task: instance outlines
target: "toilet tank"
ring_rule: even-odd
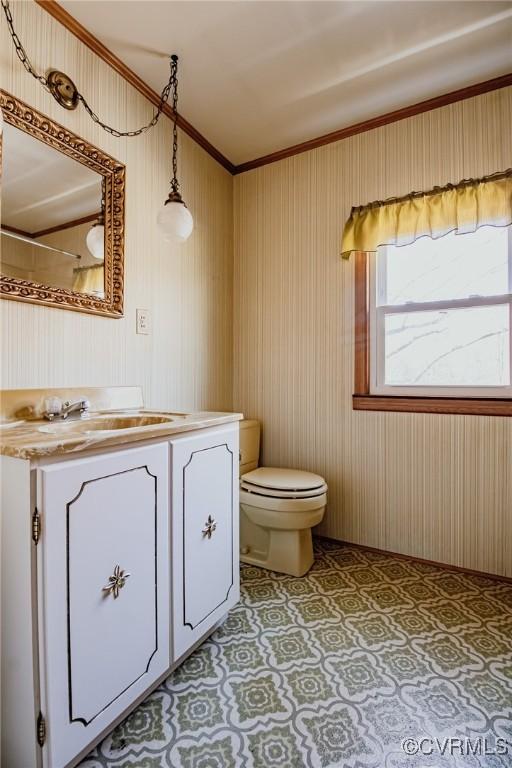
[[[239,421],[240,431],[240,476],[258,467],[260,447],[260,423],[256,420],[244,420]]]

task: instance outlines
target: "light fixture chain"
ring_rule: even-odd
[[[157,109],[149,123],[136,130],[122,132],[104,123],[92,109],[82,94],[78,92],[77,97],[93,121],[99,125],[103,130],[116,137],[131,137],[140,135],[156,125],[168,100],[171,89],[175,81],[177,68],[176,61],[171,56],[171,71],[169,80],[162,91]],[[37,74],[14,28],[13,18],[9,5],[9,0],[1,0],[2,7],[6,18],[10,34],[15,47],[16,53],[26,70],[49,91],[47,77]],[[176,119],[177,115],[174,107],[173,113],[174,127],[174,136],[177,136]],[[172,146],[176,146],[176,137]],[[176,102],[173,98],[173,108]]]
[[[10,9],[8,0],[1,0],[10,34],[14,44],[16,53],[26,70],[46,88],[48,89],[46,77],[38,74],[34,68],[18,36],[15,31],[14,27],[13,18]]]
[[[171,183],[171,191],[177,194],[179,193],[179,184],[177,176],[178,169],[177,164],[178,140],[177,123],[178,111],[177,113],[178,96],[177,57],[173,55],[171,62],[171,69],[173,80],[173,99],[172,103],[173,115],[173,136],[172,159],[172,163],[173,177]]]
[[[168,99],[173,82],[172,71],[169,80],[162,92],[157,110],[149,123],[137,130],[122,132],[102,122],[95,112],[92,109],[82,94],[78,93],[78,100],[81,101],[85,109],[93,121],[98,124],[101,128],[115,137],[131,137],[140,135],[156,125],[163,111],[163,108]]]

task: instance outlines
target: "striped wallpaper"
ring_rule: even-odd
[[[512,419],[489,417],[356,412],[350,407],[353,388],[353,312],[354,264],[339,259],[341,229],[353,205],[501,170],[512,165],[512,88],[507,88],[429,112],[242,174],[235,178],[235,323],[234,408],[263,422],[263,459],[266,464],[302,468],[323,474],[329,485],[329,506],[320,529],[327,536],[483,571],[512,576]]]

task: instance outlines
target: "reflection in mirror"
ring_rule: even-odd
[[[101,298],[105,297],[103,227],[94,225],[102,223],[103,199],[102,175],[12,125],[4,123],[3,134],[2,204],[1,209],[1,275],[57,288],[64,288]]]

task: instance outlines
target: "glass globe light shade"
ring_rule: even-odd
[[[193,229],[193,218],[190,212],[183,202],[173,201],[168,201],[162,207],[158,213],[157,218],[157,225],[163,233],[166,241],[177,243],[181,243],[187,240],[191,234]]]
[[[100,224],[94,224],[88,232],[86,238],[86,244],[89,251],[94,258],[100,261],[104,261],[104,226]]]

